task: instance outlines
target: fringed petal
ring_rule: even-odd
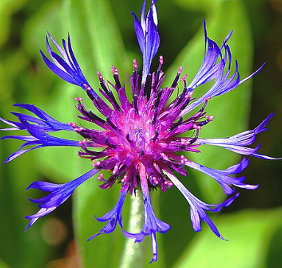
[[[90,178],[101,170],[93,169],[76,179],[67,183],[63,184],[57,184],[46,182],[39,182],[41,181],[33,182],[27,189],[33,188],[38,189],[43,191],[52,192],[45,197],[41,199],[37,200],[29,199],[38,205],[40,209],[36,214],[25,217],[31,220],[26,229],[26,230],[32,225],[40,218],[48,214],[54,210],[68,199],[72,194],[77,187]]]

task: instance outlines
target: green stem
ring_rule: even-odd
[[[134,243],[135,239],[127,239],[121,260],[120,268],[142,268],[144,259],[144,251],[145,247],[144,245],[144,241],[140,243]],[[131,195],[131,203],[129,223],[129,232],[134,233],[139,233],[143,226],[144,218],[143,199],[142,195],[141,190],[136,190],[136,195]]]

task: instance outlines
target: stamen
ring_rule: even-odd
[[[184,82],[184,89],[187,89],[187,83],[186,79],[188,75],[186,74],[179,80]]]
[[[125,175],[124,176],[121,180],[122,183],[126,182],[128,178],[127,174]]]
[[[117,68],[113,65],[111,70],[113,73],[114,79],[116,83],[117,88],[120,89],[122,87],[120,81],[119,73]]]
[[[119,169],[119,164],[116,164],[113,170],[113,175],[115,175]]]
[[[138,67],[137,60],[135,59],[133,59],[133,65],[134,71],[137,71]]]
[[[173,183],[169,181],[164,181],[165,186],[167,186],[169,188],[173,186]]]
[[[183,120],[183,118],[181,117],[178,122],[174,123],[173,123],[169,129],[171,131],[177,127],[182,124]]]
[[[194,129],[199,130],[201,129],[201,126],[196,124],[194,124],[193,127]]]
[[[143,91],[143,96],[147,96],[147,100],[148,100],[151,92],[149,85],[149,81],[151,77],[151,76],[149,73],[148,76],[147,76]]]
[[[128,134],[127,132],[126,137],[127,141],[130,143],[131,143],[130,136],[129,132]]]
[[[117,129],[117,128],[110,119],[110,118],[111,117],[107,116],[106,120],[109,125],[115,130]]]
[[[98,99],[98,95],[94,92],[92,92],[96,94],[94,96],[91,92],[93,89],[87,84],[83,84],[84,88],[85,87],[88,97],[92,100],[96,99],[97,97]]]
[[[91,91],[93,89],[87,84],[83,84],[83,85],[87,91]]]
[[[116,148],[116,145],[110,143],[109,141],[109,137],[106,137],[105,141],[106,145],[112,148]]]
[[[68,122],[67,124],[74,128],[78,126],[77,125],[76,123]]]
[[[98,161],[94,163],[91,165],[97,168],[99,165],[100,167],[101,161]]]
[[[163,58],[162,54],[159,58],[159,63],[158,70],[161,70],[161,68],[163,64]]]
[[[159,134],[158,130],[156,130],[154,131],[155,135],[152,139],[153,142],[155,142],[157,138],[159,135]]]
[[[100,84],[103,90],[106,94],[106,97],[104,94],[104,97],[108,99],[111,103],[114,106],[119,110],[117,111],[121,111],[121,109],[114,96],[112,92],[107,87],[104,81],[103,77],[100,72],[97,72],[97,74],[99,78]],[[111,70],[115,73],[117,70],[113,65],[113,68]],[[118,75],[115,79],[119,80]],[[119,83],[119,89],[121,86],[119,81]],[[101,93],[103,93],[102,90]],[[115,78],[115,75],[114,76]],[[117,81],[116,82],[117,84]]]
[[[208,121],[213,121],[214,117],[215,116],[210,116],[206,115],[205,117],[206,117]]]
[[[98,176],[97,180],[105,182],[106,180],[104,178],[104,174],[102,173]]]
[[[138,110],[138,102],[137,104],[138,99],[138,95],[136,94],[134,94],[133,98],[133,102],[136,115],[137,114],[139,113]]]
[[[100,72],[97,72],[97,74],[99,78],[100,84],[105,93],[108,94],[109,91],[105,84],[103,77]]]
[[[181,96],[178,96],[176,103],[174,107],[178,106],[183,100],[184,97],[185,99],[185,95],[187,91],[187,88],[184,88],[183,92],[179,95]]]
[[[171,88],[176,88],[176,86],[177,86],[180,75],[183,69],[183,66],[181,66],[178,71],[176,76],[171,86]]]
[[[191,99],[191,94],[189,93],[185,95],[185,101],[181,107],[180,106],[180,110],[183,110],[189,103]]]
[[[189,143],[190,144],[194,144],[192,143],[196,142],[197,138],[198,140],[199,134],[199,130],[201,129],[196,129],[196,133],[195,137],[190,140]]]
[[[160,89],[156,98],[155,105],[154,118],[153,116],[152,124],[155,125],[157,116],[158,114],[158,108],[162,93],[163,93],[163,89]]]
[[[85,146],[85,143],[88,141],[85,139],[82,140],[78,142],[83,146]]]
[[[78,108],[82,115],[86,116],[89,119],[95,123],[95,121],[97,121],[103,124],[105,124],[105,121],[93,113],[91,110],[87,111],[84,106],[80,103],[79,102]]]
[[[183,155],[181,155],[181,163],[184,164],[188,162],[187,158]]]

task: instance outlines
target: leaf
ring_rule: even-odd
[[[233,66],[236,58],[239,63],[239,69],[241,78],[248,76],[252,71],[253,48],[248,18],[243,1],[236,0],[226,1],[192,1],[177,0],[185,7],[191,8],[191,4],[195,10],[203,10],[206,14],[208,36],[220,45],[231,30],[235,30],[228,43],[232,52]],[[215,116],[214,121],[204,127],[200,132],[200,138],[206,138],[227,137],[238,133],[241,131],[246,130],[250,108],[251,82],[246,82],[237,89],[225,95],[214,98],[209,101],[207,108],[208,114]],[[164,238],[165,248],[167,259],[167,267],[171,267],[184,247],[189,244],[193,234],[189,216],[189,207],[187,203],[180,193],[168,193],[162,200],[162,209],[161,214],[165,217],[172,219],[172,229]],[[199,31],[180,53],[173,64],[166,73],[167,77],[165,83],[173,81],[179,66],[183,66],[183,75],[187,73],[190,82],[198,70],[202,62],[204,53],[204,36],[202,24]],[[215,203],[221,201],[224,195],[223,191],[214,180],[199,172],[189,169],[187,172],[187,177],[179,176],[182,181],[191,192],[208,203]],[[201,153],[197,154],[193,153],[187,154],[187,158],[206,166],[217,169],[224,169],[240,161],[239,156],[229,151],[214,147],[201,146]],[[209,89],[203,86],[202,88],[196,89],[195,96],[200,96]],[[187,216],[182,215],[187,212]],[[185,239],[175,239],[176,237]],[[212,86],[209,82],[208,87]]]
[[[6,42],[10,33],[10,27],[13,14],[17,12],[24,4],[27,0],[2,0],[0,3],[0,47]]]
[[[98,79],[93,79],[93,74],[99,70],[104,76],[108,80],[111,76],[110,68],[113,64],[118,67],[122,76],[126,70],[124,66],[128,67],[127,60],[119,32],[110,7],[107,1],[71,0],[65,0],[63,5],[64,15],[64,27],[70,32],[74,51],[77,58],[86,77],[91,83],[93,88],[98,92]],[[78,189],[74,197],[74,211],[73,216],[74,220],[75,232],[82,259],[83,267],[116,267],[123,249],[124,238],[121,231],[117,230],[110,234],[97,237],[87,243],[87,239],[100,231],[104,224],[100,223],[94,219],[93,215],[101,216],[110,211],[118,200],[119,192],[116,186],[111,190],[100,190],[98,182],[94,177]],[[88,171],[91,167],[91,163],[77,157],[73,164],[77,169],[76,173],[84,167],[88,166]],[[115,254],[109,255],[109,251],[114,245]],[[62,94],[63,99],[71,97]]]
[[[9,268],[11,267],[7,265],[4,261],[0,259],[0,268]]]
[[[173,268],[178,268],[195,267],[199,268],[210,267],[224,268],[228,265],[229,268],[241,267],[252,268],[280,267],[282,259],[280,254],[271,246],[275,243],[281,247],[282,217],[282,208],[270,210],[246,210],[228,215],[221,215],[217,220],[217,225],[220,229],[223,235],[229,241],[223,241],[214,236],[212,232],[206,228],[198,236],[183,253],[181,258]]]
[[[76,55],[87,78],[94,84],[94,88],[98,89],[98,79],[93,79],[93,75],[98,71],[107,79],[112,77],[111,67],[114,65],[118,67],[122,73],[130,68],[129,64],[115,19],[108,1],[104,0],[93,1],[89,0],[78,1],[76,0],[64,0],[64,7],[65,14],[64,19],[64,28],[71,33],[73,46],[75,50]],[[131,17],[129,13],[127,17]]]
[[[0,249],[0,254],[3,260],[12,267],[16,267],[20,262],[23,267],[42,267],[46,261],[47,253],[48,248],[44,242],[40,234],[40,228],[41,224],[35,226],[28,233],[24,232],[26,226],[28,222],[24,217],[31,214],[35,213],[36,207],[26,200],[28,195],[25,190],[31,181],[36,179],[36,170],[34,167],[35,159],[31,156],[23,156],[21,160],[17,159],[13,162],[2,165],[3,160],[7,157],[7,152],[11,152],[15,150],[16,147],[13,141],[6,141],[5,143],[1,141],[0,146],[0,160],[1,164],[0,169],[0,205],[0,215],[1,213],[0,224],[1,227],[0,232],[1,242],[3,246]],[[15,257],[15,252],[17,253],[16,258]]]

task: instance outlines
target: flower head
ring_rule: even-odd
[[[25,152],[42,147],[53,146],[72,146],[81,148],[77,155],[95,162],[92,169],[81,177],[64,184],[58,184],[43,182],[34,182],[28,187],[51,193],[40,199],[31,201],[38,204],[40,209],[36,214],[27,217],[30,221],[28,228],[40,218],[51,212],[68,199],[76,188],[97,173],[101,172],[98,179],[103,183],[99,186],[103,189],[111,188],[115,182],[121,182],[121,193],[116,205],[112,210],[97,220],[107,222],[104,228],[90,239],[102,234],[112,232],[118,224],[125,236],[140,243],[146,235],[152,238],[153,257],[151,261],[157,261],[157,244],[156,233],[166,233],[171,227],[156,217],[150,200],[150,189],[160,188],[163,192],[175,185],[186,199],[190,207],[192,225],[195,231],[200,231],[202,221],[207,223],[211,229],[219,238],[224,239],[207,214],[207,211],[217,212],[231,204],[240,194],[235,192],[236,187],[252,190],[259,186],[244,183],[245,177],[239,175],[248,165],[249,161],[245,158],[239,163],[224,170],[217,170],[203,166],[188,159],[181,152],[198,153],[202,145],[219,146],[242,155],[248,155],[264,159],[275,159],[258,153],[259,147],[253,148],[247,147],[254,142],[257,134],[266,130],[266,126],[273,114],[269,115],[260,125],[253,130],[240,133],[231,137],[216,139],[200,139],[201,129],[213,121],[213,116],[207,115],[205,109],[212,98],[229,92],[254,75],[256,72],[241,81],[237,61],[235,71],[231,74],[231,65],[232,59],[230,49],[227,43],[231,36],[231,32],[219,47],[208,35],[204,21],[205,52],[202,64],[197,74],[189,85],[186,81],[186,75],[182,75],[182,66],[176,72],[175,78],[170,86],[163,87],[164,74],[162,70],[163,56],[159,57],[159,66],[156,71],[150,72],[151,64],[160,44],[156,6],[156,1],[153,0],[146,15],[146,0],[144,0],[140,21],[133,12],[135,31],[143,58],[143,69],[141,78],[139,75],[137,61],[133,59],[133,72],[130,77],[133,101],[128,98],[116,67],[112,66],[113,82],[106,83],[101,73],[97,72],[100,85],[99,94],[87,82],[75,57],[72,49],[70,37],[62,42],[62,48],[48,32],[46,44],[50,59],[41,52],[43,59],[48,67],[63,80],[81,87],[86,93],[102,116],[99,116],[84,106],[82,97],[75,98],[80,119],[93,123],[93,128],[79,126],[75,123],[61,123],[33,105],[19,104],[16,105],[34,114],[35,116],[18,113],[12,113],[18,118],[19,122],[1,119],[5,123],[12,127],[3,130],[25,130],[29,135],[5,136],[1,139],[18,139],[26,142],[4,162],[9,162]],[[202,201],[192,194],[177,177],[177,173],[185,175],[187,166],[201,172],[215,180],[227,195],[232,195],[225,201],[218,204],[209,204]],[[127,193],[132,195],[137,188],[142,190],[144,205],[144,225],[140,233],[130,233],[124,229],[122,219],[122,208]],[[197,99],[192,97],[194,89],[212,80],[214,84],[204,95]],[[80,141],[69,140],[58,138],[51,134],[58,131],[71,131],[77,133]],[[176,98],[171,100],[172,93],[179,87],[183,89]],[[104,179],[103,170],[109,170],[111,174],[110,178]],[[60,53],[53,52],[50,45],[50,39]],[[118,98],[114,96],[112,90],[116,91]],[[28,145],[35,146],[28,149],[24,149]]]

